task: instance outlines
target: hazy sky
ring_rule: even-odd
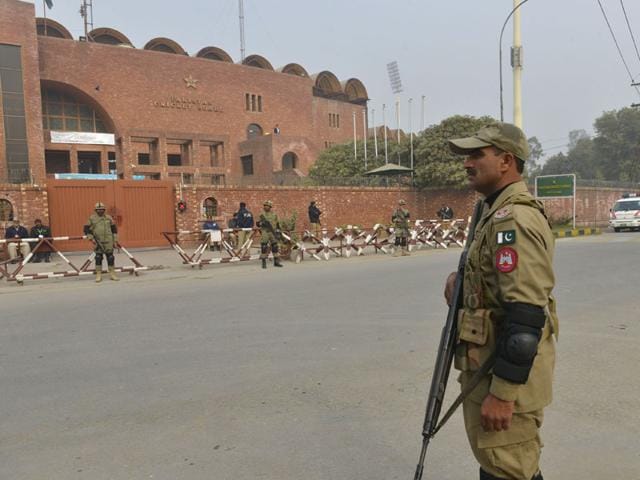
[[[401,128],[408,129],[407,100],[413,98],[413,129],[419,128],[421,95],[426,95],[426,126],[455,114],[488,115],[499,117],[498,39],[502,24],[513,7],[513,0],[244,0],[245,10],[246,54],[262,54],[277,68],[291,62],[301,63],[310,74],[329,69],[341,80],[358,77],[367,88],[377,124],[381,123],[382,104],[387,103],[387,124],[395,126],[394,107],[395,97],[390,88],[386,68],[388,62],[398,60],[404,91],[401,95]],[[549,155],[562,151],[570,130],[584,129],[591,133],[593,122],[602,112],[640,102],[640,95],[633,88],[596,0],[530,0],[521,7],[524,54],[523,95],[523,122],[527,136],[538,136]],[[141,48],[151,38],[163,36],[175,40],[192,55],[205,46],[218,46],[227,51],[235,61],[240,61],[238,0],[94,0],[94,27],[112,27],[127,35],[136,47]],[[601,0],[632,75],[640,82],[640,62],[625,20],[620,0]],[[82,20],[78,12],[81,0],[53,0],[54,8],[47,15],[62,23],[76,37],[83,34]],[[505,121],[512,121],[512,80],[509,59],[512,31],[508,25],[503,42]],[[623,0],[633,33],[640,43],[640,1]],[[35,1],[38,17],[43,13],[42,0]]]

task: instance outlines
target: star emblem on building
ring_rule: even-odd
[[[198,80],[197,80],[191,75],[188,76],[183,79],[186,84],[186,87],[196,89],[197,87]]]

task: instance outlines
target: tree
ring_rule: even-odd
[[[568,143],[569,150],[575,148],[579,140],[583,139],[590,138],[590,137],[586,131],[587,130],[581,129],[576,129],[578,130],[573,130],[569,132],[569,145]]]
[[[416,166],[415,170],[416,186],[423,188],[435,186],[443,186],[462,187],[467,185],[467,177],[460,157],[450,151],[447,139],[465,137],[471,135],[485,125],[493,121],[491,117],[486,116],[478,118],[470,116],[455,115],[444,120],[439,124],[431,126],[425,130],[416,138],[415,147]]]
[[[534,137],[529,138],[528,141],[530,152],[530,156],[526,163],[525,176],[532,178],[541,174],[542,167],[539,162],[544,153],[542,145],[535,135]]]
[[[635,182],[640,181],[640,111],[634,108],[624,108],[617,111],[606,112],[595,121],[596,136],[594,140],[595,156],[599,158],[599,167],[605,179]]]

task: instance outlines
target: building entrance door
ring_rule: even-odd
[[[143,181],[123,180],[111,181],[89,180],[48,180],[47,185],[50,224],[53,236],[79,236],[83,234],[83,227],[94,210],[95,203],[101,201],[106,205],[108,214],[112,216],[118,227],[118,236],[124,247],[149,247],[167,245],[161,232],[175,230],[174,186],[172,182],[164,181]],[[71,241],[59,246],[62,251],[81,250],[88,248],[87,241]]]

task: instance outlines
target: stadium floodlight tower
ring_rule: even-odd
[[[396,113],[397,143],[400,144],[400,102],[399,95],[403,90],[399,69],[397,61],[393,61],[387,64],[387,69],[391,86],[392,91],[396,96],[396,100],[395,104],[396,108]],[[400,159],[398,157],[398,163],[400,163]],[[398,148],[398,156],[400,154]]]

